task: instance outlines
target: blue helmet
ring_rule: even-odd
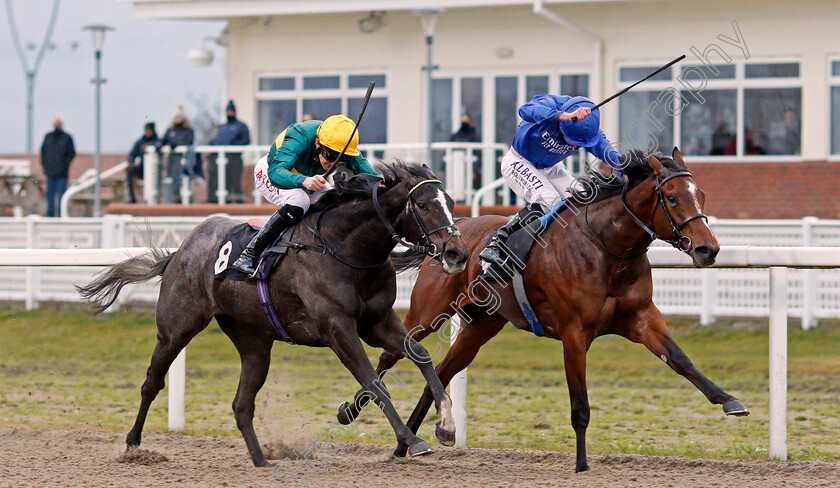
[[[582,120],[576,122],[568,121],[559,121],[559,128],[563,135],[569,143],[579,146],[590,147],[596,143],[598,138],[600,122],[600,116],[599,109],[594,109],[588,117]],[[571,98],[561,106],[560,112],[572,112],[581,107],[594,107],[594,102],[588,98],[579,96]]]

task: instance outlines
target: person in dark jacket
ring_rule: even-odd
[[[147,147],[156,145],[159,140],[156,133],[154,122],[147,122],[144,127],[144,134],[134,144],[127,158],[128,166],[126,173],[126,180],[128,189],[129,203],[137,203],[135,192],[134,183],[135,179],[143,179],[144,173],[144,158]]]
[[[182,174],[185,168],[191,168],[192,161],[188,160],[185,162],[186,166],[182,165],[182,159],[188,159],[193,152],[188,147],[185,153],[173,151],[178,146],[192,146],[194,142],[194,130],[190,127],[182,105],[178,105],[171,124],[157,145],[158,149],[167,146],[172,150],[166,159],[166,179],[161,189],[162,170],[159,174],[158,181],[163,203],[174,203],[176,193],[180,190]]]
[[[45,136],[41,149],[41,163],[47,179],[46,197],[47,201],[47,217],[56,217],[56,207],[60,202],[61,198],[67,189],[69,174],[69,168],[76,154],[73,140],[71,135],[63,131],[63,122],[61,118],[55,117],[53,122],[54,130]]]
[[[236,108],[234,103],[231,99],[226,106],[226,122],[219,127],[217,134],[211,144],[220,146],[239,145],[250,145],[250,135],[248,126],[236,118]],[[227,161],[225,173],[226,178],[227,202],[244,203],[244,197],[242,193],[242,174],[243,170],[242,153],[238,152],[229,152],[225,154]],[[211,153],[208,158],[208,202],[214,203],[218,201],[217,195],[218,185],[218,174],[217,153]]]

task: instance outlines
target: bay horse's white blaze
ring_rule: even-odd
[[[687,183],[690,194],[691,193],[696,213],[702,213],[702,209],[700,204],[699,197],[700,191],[696,184],[691,179]],[[710,232],[712,231],[705,219],[699,219],[702,223],[702,224],[708,228]]]

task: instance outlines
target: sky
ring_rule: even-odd
[[[127,153],[149,119],[156,122],[159,137],[170,122],[178,104],[183,104],[188,116],[194,115],[201,105],[222,113],[222,69],[223,51],[212,43],[208,43],[216,58],[209,67],[194,67],[187,61],[187,51],[198,47],[202,37],[217,37],[226,24],[218,21],[152,21],[133,18],[131,3],[115,0],[60,0],[57,20],[51,43],[55,46],[46,53],[36,76],[34,103],[33,150],[38,153],[45,134],[51,130],[54,115],[62,116],[65,130],[73,136],[78,152],[93,152],[95,143],[95,123],[94,53],[90,32],[81,29],[88,24],[108,24],[116,29],[106,34],[102,54],[102,75],[107,81],[102,87],[102,152],[107,153]],[[0,155],[26,152],[26,85],[24,71],[14,46],[5,0],[0,1]],[[31,68],[38,51],[25,48],[30,43],[40,47],[46,32],[53,0],[11,0],[14,20]]]

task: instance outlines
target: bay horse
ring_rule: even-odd
[[[316,202],[288,239],[311,249],[289,251],[269,277],[268,286],[273,306],[293,345],[331,348],[369,396],[382,409],[395,432],[399,444],[405,446],[410,456],[433,452],[430,446],[408,429],[399,416],[365,352],[361,340],[400,356],[429,357],[424,348],[410,337],[393,307],[396,296],[396,273],[388,257],[398,242],[421,243],[412,248],[435,257],[444,273],[460,273],[464,268],[469,254],[452,219],[453,202],[429,168],[396,161],[378,166],[385,180],[375,179],[360,196],[344,197],[333,189]],[[266,380],[273,343],[282,338],[264,313],[255,287],[242,281],[214,279],[214,271],[228,232],[238,223],[225,217],[211,217],[196,227],[175,253],[167,254],[158,249],[111,266],[87,285],[79,288],[83,298],[95,303],[99,313],[112,304],[123,286],[162,276],[156,315],[157,341],[141,392],[141,402],[136,421],[126,439],[127,448],[141,445],[141,434],[149,406],[163,387],[165,374],[177,354],[214,318],[241,355],[241,377],[233,404],[236,421],[255,467],[268,465],[253,428],[255,397]],[[432,392],[442,419],[435,434],[443,445],[455,444],[450,401],[429,360],[416,362]]]
[[[652,300],[651,267],[645,252],[658,236],[690,255],[696,268],[713,265],[720,246],[704,219],[705,196],[689,172],[677,147],[670,158],[657,153],[648,157],[638,150],[627,153],[624,184],[595,175],[580,181],[582,187],[573,190],[571,202],[541,236],[546,246],[535,244],[522,275],[526,292],[546,336],[563,342],[565,372],[571,401],[571,423],[576,435],[576,472],[589,470],[586,458],[585,433],[591,416],[586,383],[586,354],[595,337],[614,333],[641,344],[698,388],[714,404],[722,404],[725,415],[743,416],[750,413],[742,403],[709,380],[692,363],[673,339],[660,312]],[[415,252],[392,257],[399,270],[421,266],[404,323],[418,342],[442,326],[456,310],[461,316],[462,330],[436,370],[444,386],[472,362],[481,347],[510,322],[517,328],[532,332],[532,327],[521,311],[509,283],[482,279],[478,254],[493,232],[507,221],[503,216],[487,216],[457,221],[472,254],[464,274],[447,276]],[[427,387],[408,421],[409,428],[416,432],[428,411],[432,398]],[[364,405],[364,400],[339,406],[339,422],[350,423]],[[385,351],[376,370],[380,373],[392,367],[400,357]],[[405,456],[405,449],[400,445],[394,455]]]

